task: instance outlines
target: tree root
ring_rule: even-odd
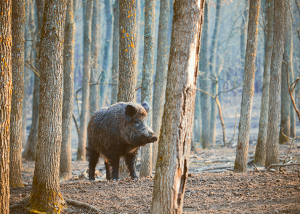
[[[103,213],[100,210],[93,206],[86,203],[81,202],[70,199],[67,199],[64,201],[68,204],[66,205],[71,205],[77,207],[81,207],[85,208],[90,209],[90,211],[98,213]]]

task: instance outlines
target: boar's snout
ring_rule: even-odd
[[[150,142],[156,142],[158,138],[157,137],[155,134],[150,138]]]

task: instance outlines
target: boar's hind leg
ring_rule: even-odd
[[[111,179],[111,169],[109,168],[111,168],[107,159],[105,159],[105,163],[106,175],[106,179],[109,180]]]
[[[99,157],[99,153],[93,150],[89,150],[88,152],[89,156],[89,180],[95,180],[95,168],[98,162]]]
[[[112,159],[109,159],[109,163],[111,164],[112,168],[112,179],[114,180],[118,180],[119,163],[119,156],[115,155]]]
[[[131,178],[134,179],[138,179],[138,175],[137,177],[135,170],[136,159],[137,151],[136,151],[132,153],[130,153],[125,155],[125,159],[128,169],[130,173]]]

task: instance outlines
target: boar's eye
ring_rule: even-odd
[[[140,125],[140,121],[135,121],[134,123],[135,127],[139,127]]]

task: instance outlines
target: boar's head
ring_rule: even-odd
[[[147,124],[147,115],[149,111],[150,107],[150,106],[147,102],[143,102],[142,106],[137,104],[131,103],[128,104],[125,109],[125,121],[126,119],[125,126],[126,126],[123,132],[124,139],[130,144],[135,147],[143,146],[144,145],[157,141],[157,137],[153,131]]]

